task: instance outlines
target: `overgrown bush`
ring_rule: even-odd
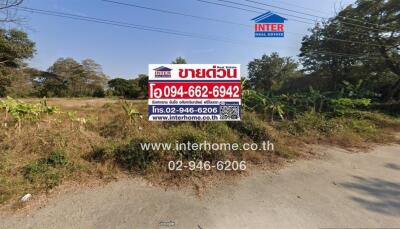
[[[352,119],[346,121],[346,127],[353,131],[357,133],[366,135],[375,134],[377,131],[376,127],[374,124],[367,120],[362,120]]]
[[[256,115],[249,113],[247,113],[243,115],[242,120],[241,122],[230,122],[229,121],[228,126],[235,130],[240,134],[248,137],[254,141],[255,142],[260,142],[269,140],[273,140],[273,136],[271,136],[267,127],[266,126],[266,122],[259,119]]]
[[[139,137],[131,140],[129,144],[118,147],[115,149],[114,153],[117,163],[124,168],[131,170],[136,170],[144,172],[147,168],[149,166],[160,158],[160,152],[156,151],[151,148],[147,149],[142,149],[141,144],[145,144],[152,143],[151,139],[143,137]]]
[[[197,143],[199,144],[209,140],[206,132],[198,128],[196,128],[189,124],[185,124],[173,127],[168,129],[169,134],[166,136],[168,140],[167,141],[173,144],[182,144],[174,153],[177,158],[184,160],[202,160],[213,159],[212,154],[217,152],[208,151],[204,149],[194,150],[190,150],[183,146],[183,144],[190,143]]]
[[[24,178],[33,184],[38,188],[44,188],[47,190],[51,189],[55,187],[61,183],[64,173],[64,169],[69,163],[63,151],[57,151],[47,156],[49,157],[39,160],[35,161],[27,165],[23,169],[23,174]]]
[[[340,98],[338,99],[333,99],[329,100],[329,108],[337,115],[343,115],[349,113],[351,113],[355,111],[355,109],[362,109],[366,108],[371,104],[371,100],[363,98],[364,99],[362,99]]]
[[[342,127],[337,123],[331,119],[326,118],[323,114],[318,113],[310,111],[312,112],[306,112],[303,114],[296,115],[294,119],[290,121],[286,121],[282,123],[281,128],[285,129],[293,135],[312,134],[318,133],[316,134],[330,135]]]
[[[116,147],[114,144],[109,144],[105,146],[98,146],[94,147],[92,151],[91,151],[83,157],[85,159],[91,162],[104,162],[108,160],[113,160],[114,156],[114,151]]]

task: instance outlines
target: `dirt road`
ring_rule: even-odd
[[[325,148],[321,150],[325,155],[323,160],[299,161],[278,172],[278,174],[258,172],[240,180],[237,184],[226,184],[208,191],[201,200],[190,192],[176,191],[164,191],[159,188],[149,186],[138,180],[130,179],[109,184],[104,187],[93,188],[59,196],[51,201],[47,206],[34,212],[29,216],[0,217],[0,228],[185,228],[204,228],[339,228],[400,228],[400,145],[381,146],[368,153],[347,153],[342,150]]]

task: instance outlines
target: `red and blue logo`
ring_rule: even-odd
[[[287,19],[280,16],[271,12],[272,11],[268,11],[268,12],[261,15],[252,19],[255,23],[255,37],[284,37],[284,23]]]

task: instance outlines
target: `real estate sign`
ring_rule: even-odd
[[[149,95],[148,106],[149,120],[154,121],[240,121],[241,92],[240,69],[240,64],[149,64],[149,87],[148,91]]]

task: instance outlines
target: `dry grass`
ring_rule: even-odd
[[[131,149],[133,143],[142,141],[155,142],[171,142],[188,140],[201,142],[205,140],[209,142],[257,142],[261,140],[270,140],[275,143],[275,152],[248,151],[244,152],[202,152],[201,160],[247,160],[250,166],[269,167],[279,164],[284,160],[303,156],[308,153],[304,149],[305,143],[327,142],[347,147],[360,147],[369,142],[386,142],[394,140],[388,137],[392,130],[400,125],[390,117],[369,113],[364,121],[348,123],[348,119],[332,121],[341,124],[337,131],[330,131],[335,128],[330,121],[318,119],[310,123],[308,119],[290,121],[290,125],[270,124],[262,120],[255,114],[245,113],[242,122],[232,123],[217,122],[199,123],[194,122],[174,123],[149,122],[146,117],[147,109],[146,101],[130,101],[138,111],[145,115],[130,120],[121,107],[121,102],[116,99],[48,99],[48,104],[60,106],[62,112],[54,115],[45,115],[38,121],[23,121],[21,131],[13,127],[12,121],[5,127],[0,127],[0,204],[9,206],[19,202],[18,198],[27,193],[38,194],[45,193],[63,182],[82,183],[95,180],[106,181],[128,175],[141,175],[153,183],[169,186],[193,185],[199,193],[207,186],[218,183],[218,180],[246,174],[246,172],[193,172],[189,171],[177,172],[170,172],[167,168],[168,161],[191,156],[174,152],[156,152],[146,161],[126,161],[121,155],[145,154],[148,152],[135,152]],[[66,164],[54,165],[45,161],[56,152],[64,152]],[[39,99],[25,99],[26,102],[37,102]],[[377,127],[393,128],[391,130],[382,130]],[[317,123],[321,128],[314,129]],[[200,152],[191,152],[192,156]],[[123,163],[130,163],[131,167]],[[29,167],[30,174],[26,174]]]

